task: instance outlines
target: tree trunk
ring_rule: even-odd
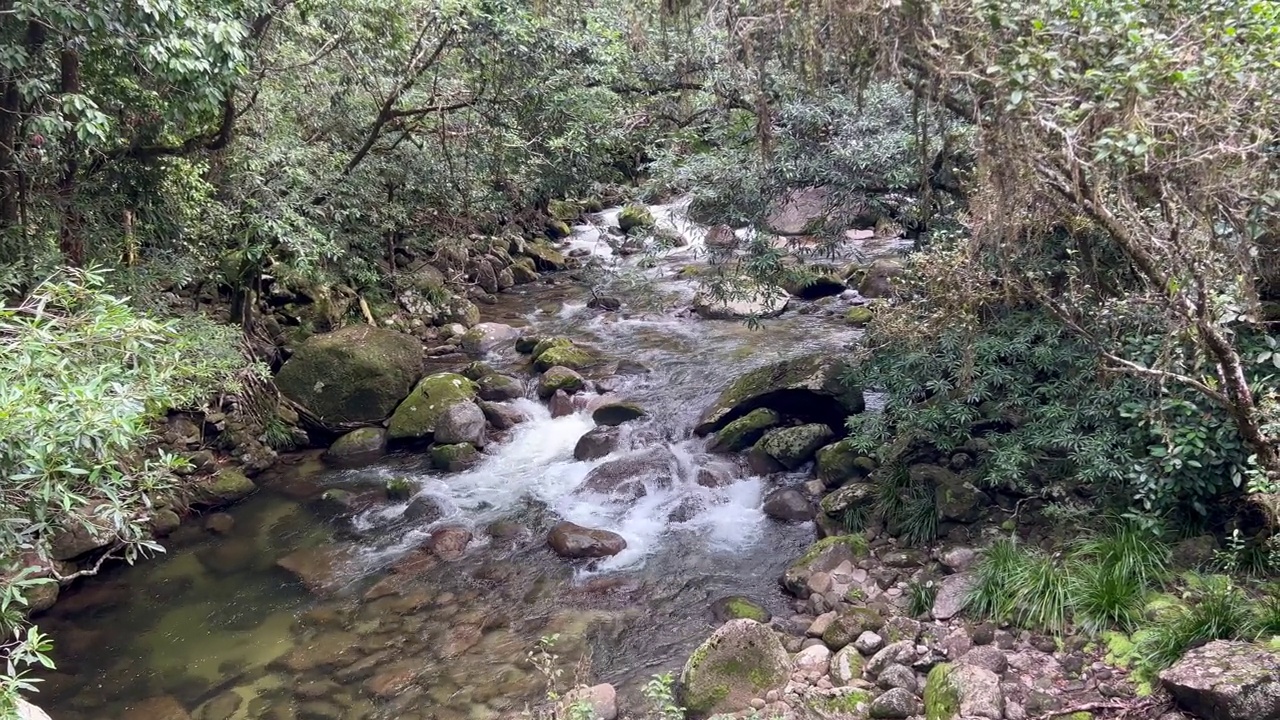
[[[73,132],[66,140],[64,167],[57,188],[62,217],[59,234],[59,243],[64,262],[71,266],[81,266],[84,262],[84,245],[82,231],[82,216],[76,204],[75,194],[79,169],[79,148]],[[60,90],[63,95],[80,93],[80,60],[78,54],[65,40],[60,57],[61,78]],[[73,127],[77,119],[68,111],[66,119]]]

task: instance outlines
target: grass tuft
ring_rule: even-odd
[[[909,602],[908,611],[911,617],[920,617],[931,610],[935,602],[938,590],[937,584],[932,580],[914,581],[909,584],[907,589]]]
[[[1011,618],[1015,605],[1015,591],[1010,579],[1020,571],[1027,558],[1026,554],[1013,539],[1002,539],[991,544],[974,566],[974,581],[965,599],[966,609],[975,614],[1002,622]]]
[[[1029,627],[1057,634],[1065,632],[1069,612],[1071,583],[1069,576],[1055,558],[1038,553],[1028,553],[1011,580],[1014,585],[1014,596],[1015,612],[1022,622]]]
[[[1138,579],[1117,566],[1100,563],[1092,560],[1074,560],[1069,571],[1071,604],[1075,625],[1088,634],[1095,635],[1111,629],[1119,629],[1127,633],[1135,629],[1143,619],[1147,589]]]
[[[1155,623],[1139,642],[1135,652],[1137,659],[1136,668],[1140,679],[1153,680],[1159,671],[1173,664],[1189,649],[1217,639],[1230,639],[1243,636],[1256,626],[1257,619],[1251,614],[1249,597],[1226,576],[1192,576],[1187,578],[1187,590],[1182,603],[1177,609],[1170,609],[1164,619]]]
[[[1161,539],[1159,530],[1141,526],[1130,520],[1119,520],[1105,533],[1084,539],[1073,548],[1072,558],[1088,560],[1100,567],[1105,568],[1146,588],[1154,588],[1165,582],[1169,577],[1172,554],[1171,547]]]

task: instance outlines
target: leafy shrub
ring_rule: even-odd
[[[21,304],[0,310],[0,378],[0,479],[0,576],[8,575],[8,584],[0,588],[0,634],[16,639],[0,648],[10,661],[8,673],[0,673],[0,709],[27,686],[17,669],[24,663],[48,663],[43,651],[47,644],[37,630],[22,627],[23,594],[34,580],[23,574],[18,558],[27,551],[43,552],[49,536],[60,528],[89,519],[109,532],[117,552],[130,561],[143,549],[160,549],[145,539],[146,509],[168,488],[175,459],[146,452],[157,420],[169,409],[196,406],[213,392],[234,389],[233,377],[246,364],[236,344],[237,332],[193,318],[182,324],[136,313],[125,299],[109,294],[102,272],[68,271],[38,287]]]

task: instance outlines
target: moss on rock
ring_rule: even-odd
[[[853,440],[847,438],[819,449],[816,456],[817,462],[817,477],[829,488],[839,487],[850,480],[863,478],[871,474],[875,467],[875,461],[864,456],[855,448]]]
[[[257,490],[257,486],[245,475],[240,471],[232,469],[224,469],[213,475],[202,479],[197,487],[195,500],[200,504],[212,506],[225,505],[243,499]]]
[[[862,533],[827,537],[815,543],[799,558],[792,562],[783,575],[782,583],[787,590],[798,597],[807,598],[810,592],[807,586],[808,578],[815,572],[829,572],[845,561],[852,562],[868,555],[868,541]]]
[[[561,200],[552,200],[548,202],[548,212],[550,216],[556,220],[567,223],[575,221],[582,214],[583,208],[577,203],[571,201]]]
[[[769,408],[759,408],[727,424],[716,433],[709,447],[712,452],[736,452],[744,450],[757,442],[765,432],[781,423],[782,417]]]
[[[388,439],[404,439],[428,438],[435,432],[436,424],[450,406],[458,402],[469,402],[474,399],[477,389],[474,382],[456,373],[438,373],[422,378],[403,402],[395,410],[388,426]]]
[[[790,677],[790,657],[773,631],[764,625],[749,618],[728,621],[695,651],[686,664],[681,675],[681,702],[695,717],[746,710],[751,700],[763,696],[770,690],[781,689]]]
[[[546,226],[548,236],[554,239],[559,239],[567,237],[572,233],[570,226],[564,221],[557,219],[551,219]]]
[[[393,331],[360,324],[309,338],[283,366],[274,381],[285,396],[309,410],[322,424],[337,425],[380,421],[389,415],[407,394],[421,371],[422,345],[416,338]]]
[[[874,315],[870,308],[863,306],[855,306],[849,308],[844,315],[845,322],[856,327],[862,327],[866,325],[873,319]]]
[[[861,389],[845,387],[840,378],[846,366],[840,359],[821,354],[812,354],[768,365],[746,373],[731,383],[702,415],[695,429],[696,434],[704,435],[717,431],[730,422],[760,407],[768,407],[789,415],[842,423],[846,415],[863,411],[864,403]]]
[[[537,271],[550,272],[564,270],[568,264],[565,256],[553,247],[550,243],[542,241],[526,243],[524,250],[525,255],[533,261],[534,267]],[[518,275],[517,281],[521,280]]]
[[[447,472],[459,472],[473,466],[479,459],[478,451],[475,447],[467,443],[458,443],[445,445],[436,445],[431,448],[430,455],[433,467],[439,470]]]
[[[539,380],[537,391],[539,397],[545,400],[549,399],[558,391],[562,390],[570,395],[585,389],[585,380],[581,375],[572,369],[560,366],[554,366],[549,368],[544,372]]]
[[[552,367],[558,366],[578,370],[583,370],[597,363],[599,359],[595,354],[570,342],[571,343],[554,345],[541,352],[534,351],[535,367],[540,371],[544,371]]]
[[[618,223],[621,230],[625,233],[630,233],[633,229],[653,227],[655,220],[648,208],[642,205],[631,204],[624,207],[618,215]]]
[[[785,428],[769,431],[755,446],[776,460],[786,469],[794,471],[813,458],[814,453],[835,435],[826,424],[813,423],[794,427]]]

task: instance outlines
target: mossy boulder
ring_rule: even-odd
[[[629,233],[633,230],[639,228],[648,228],[654,226],[655,220],[649,209],[642,205],[631,204],[626,206],[619,212],[618,219],[619,228],[625,233]]]
[[[532,354],[534,350],[542,340],[544,338],[534,335],[522,335],[516,339],[514,346],[515,350],[521,354]]]
[[[438,319],[438,324],[444,325],[456,323],[469,328],[480,322],[480,310],[472,301],[458,297],[453,297],[449,301],[445,312]]]
[[[566,222],[555,219],[551,219],[546,224],[546,232],[548,237],[552,239],[560,239],[565,238],[572,234],[572,229]]]
[[[864,456],[854,446],[853,439],[845,439],[819,449],[816,455],[817,476],[827,488],[837,488],[849,481],[867,477],[876,467],[874,460]]]
[[[808,579],[816,572],[830,572],[846,561],[852,563],[868,554],[868,544],[865,536],[858,534],[850,534],[824,538],[810,546],[804,554],[791,563],[783,575],[781,583],[788,592],[802,599],[809,597]]]
[[[343,464],[356,463],[378,458],[385,453],[387,441],[386,431],[382,428],[374,427],[367,427],[354,430],[339,437],[328,449],[323,456],[326,461],[335,464]]]
[[[780,424],[783,419],[776,412],[767,408],[759,408],[727,424],[716,433],[708,448],[713,452],[736,452],[744,450],[755,444],[768,430]]]
[[[401,476],[397,476],[387,480],[385,484],[385,490],[388,499],[394,502],[403,502],[408,500],[412,497],[416,490],[415,486],[408,478]]]
[[[583,209],[578,203],[564,200],[551,200],[548,204],[548,213],[553,219],[567,223],[572,223],[581,216]]]
[[[849,308],[843,315],[845,322],[855,327],[862,327],[868,324],[873,319],[874,315],[870,308],[863,306],[855,306]]]
[[[388,427],[388,439],[393,440],[430,438],[434,434],[437,424],[451,405],[462,402],[470,402],[475,398],[477,389],[474,382],[456,373],[437,373],[421,379],[409,394],[394,411]]]
[[[474,354],[480,354],[487,353],[516,339],[520,332],[511,326],[499,323],[477,323],[461,337],[461,344],[464,351]]]
[[[858,290],[863,297],[870,298],[887,298],[892,296],[894,291],[893,287],[894,279],[902,274],[902,268],[899,262],[889,259],[879,259],[866,269],[861,279]]]
[[[567,338],[556,336],[533,339],[534,343],[531,349],[527,351],[533,360],[537,360],[540,355],[550,349],[556,347],[569,347],[573,346],[573,342]]]
[[[555,366],[547,369],[542,375],[539,380],[537,391],[539,397],[544,400],[551,398],[558,391],[562,390],[569,395],[585,389],[585,380],[579,373],[567,367]]]
[[[842,610],[823,633],[821,638],[826,645],[833,650],[840,650],[854,642],[864,632],[878,632],[884,625],[884,619],[875,611],[866,607],[849,607]]]
[[[372,423],[386,418],[407,395],[422,370],[422,344],[413,337],[393,331],[360,324],[312,337],[301,345],[276,376],[276,384],[284,395],[308,410],[321,425],[336,426],[353,423]]]
[[[848,511],[863,507],[869,508],[874,504],[876,497],[876,490],[875,485],[868,483],[851,483],[829,494],[823,498],[820,504],[822,511],[829,516],[838,518],[844,516]]]
[[[691,655],[681,674],[680,701],[694,717],[706,717],[714,714],[740,712],[749,708],[751,700],[762,697],[771,690],[781,689],[790,677],[790,658],[778,637],[769,627],[751,619],[735,619],[724,624]]]
[[[718,623],[736,619],[747,619],[762,623],[768,623],[772,618],[771,613],[761,605],[743,596],[729,596],[717,600],[711,604],[711,611]]]
[[[725,388],[715,402],[703,412],[695,428],[697,434],[706,435],[719,430],[732,421],[762,407],[771,409],[785,417],[795,418],[805,422],[819,422],[834,427],[842,427],[848,415],[862,411],[865,406],[861,388],[846,386],[840,379],[847,369],[842,359],[822,354],[811,354],[770,364],[742,375]]]
[[[474,466],[479,460],[479,452],[474,446],[467,443],[456,443],[458,444],[437,445],[433,446],[430,451],[432,466],[437,469],[446,472],[459,472]]]
[[[841,277],[833,270],[824,272],[820,267],[817,271],[808,271],[796,274],[784,281],[782,287],[791,295],[801,299],[812,300],[840,294],[848,289]]]
[[[525,255],[533,261],[534,267],[537,271],[546,272],[565,270],[568,264],[565,256],[553,247],[550,243],[541,241],[527,243],[524,249]],[[515,279],[519,282],[522,274],[517,272]],[[513,267],[513,273],[515,267],[520,264],[516,263]]]
[[[512,264],[508,269],[512,274],[512,279],[515,284],[526,284],[534,282],[538,279],[538,274],[536,262],[532,257],[521,257],[513,260]]]
[[[483,377],[490,375],[496,374],[497,370],[487,363],[482,361],[475,361],[470,363],[458,372],[463,376],[474,381],[478,381]]]
[[[542,350],[542,342],[533,352],[535,368],[540,371],[545,371],[550,368],[558,366],[578,370],[583,370],[599,363],[600,359],[595,353],[572,343],[566,341],[553,343]],[[552,341],[564,341],[561,337]]]
[[[255,492],[258,488],[248,477],[238,470],[230,469],[223,469],[214,475],[203,477],[196,486],[194,501],[198,504],[208,506],[220,506],[236,502]]]
[[[812,459],[817,449],[828,443],[835,435],[828,425],[817,423],[812,423],[793,427],[776,429],[768,432],[755,446],[767,454],[788,470],[794,471]]]

